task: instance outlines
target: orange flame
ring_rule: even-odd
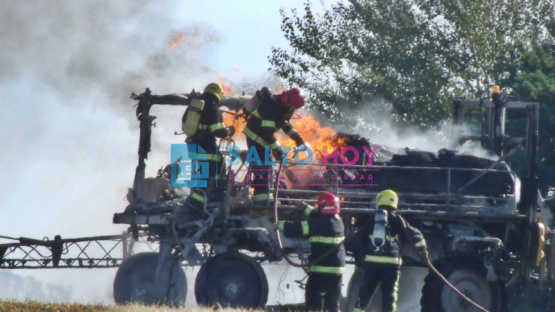
[[[223,90],[224,95],[231,95],[233,91],[231,86],[227,84],[223,83],[221,83]]]
[[[334,149],[340,150],[347,145],[347,144],[344,138],[338,138],[336,130],[330,127],[322,127],[317,119],[313,116],[303,111],[300,116],[291,120],[293,126],[299,133],[305,142],[309,143],[315,158],[320,159],[325,148],[327,148],[327,154],[331,154]],[[234,126],[235,130],[234,140],[241,139],[246,123],[243,118],[235,118],[235,114],[222,109],[224,122],[227,127]],[[279,132],[277,134],[277,138],[281,145],[284,146],[295,147],[295,142],[283,134]]]
[[[187,39],[187,36],[183,33],[182,32],[178,32],[175,36],[171,38],[169,42],[170,50],[175,50],[179,45],[180,47],[181,43]]]
[[[330,127],[322,127],[317,119],[313,116],[305,112],[301,112],[298,118],[293,117],[291,121],[292,125],[299,133],[305,142],[309,143],[315,159],[321,159],[322,154],[325,149],[327,150],[327,154],[332,154],[334,149],[340,150],[347,145],[346,144],[345,139],[337,137],[337,131]],[[278,140],[282,146],[289,146],[294,147],[296,142],[280,133],[278,133]],[[302,154],[298,157],[303,158]]]
[[[221,75],[217,74],[216,75],[216,79],[218,83],[222,86],[224,95],[228,95],[228,96],[233,94],[233,90],[232,86],[228,83],[227,84],[227,79]]]
[[[175,51],[179,46],[185,43],[187,44],[189,49],[201,47],[206,45],[209,43],[218,42],[221,40],[216,32],[209,33],[203,30],[196,26],[195,26],[188,29],[184,32],[178,31],[174,31],[168,43],[170,51]]]

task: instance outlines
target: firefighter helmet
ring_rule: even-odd
[[[330,192],[324,192],[319,195],[317,202],[319,212],[325,214],[339,214],[340,212],[340,199],[334,194]]]
[[[207,85],[204,90],[204,93],[210,93],[212,94],[220,101],[223,95],[223,90],[222,86],[218,83],[211,83]]]
[[[302,91],[298,88],[293,88],[291,89],[283,92],[281,95],[282,104],[285,106],[289,105],[297,109],[302,108],[305,104],[305,97]]]
[[[397,194],[393,191],[393,190],[389,189],[381,192],[377,195],[376,200],[376,206],[378,207],[383,206],[387,206],[397,210],[398,207],[398,203],[399,199]]]

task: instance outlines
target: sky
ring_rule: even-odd
[[[287,48],[287,42],[281,32],[280,8],[302,8],[302,2],[297,0],[267,1],[240,0],[228,1],[206,0],[170,1],[123,0],[119,1],[30,1],[2,0],[0,15],[0,90],[1,97],[0,135],[2,174],[0,178],[0,207],[2,211],[0,236],[16,237],[51,238],[58,234],[65,238],[117,234],[126,230],[127,226],[111,224],[113,214],[124,210],[127,204],[125,196],[132,183],[137,162],[138,126],[134,113],[135,102],[129,99],[131,92],[142,92],[148,86],[155,94],[182,93],[201,88],[212,81],[233,82],[244,80],[255,82],[267,74],[272,46]],[[111,284],[115,271],[75,270],[36,270],[13,272],[47,283],[60,283],[73,289],[72,302],[111,302]],[[147,174],[152,175],[169,161],[170,143],[183,143],[183,137],[173,135],[174,131],[179,131],[183,107],[154,107],[150,113],[158,117],[153,133],[153,147],[147,163]],[[333,1],[314,1],[316,6],[329,5]],[[1,243],[11,242],[0,238]]]
[[[137,159],[138,124],[134,115],[135,101],[129,99],[131,92],[143,92],[147,86],[156,94],[182,93],[200,89],[212,81],[255,80],[267,74],[272,45],[284,47],[287,43],[281,34],[279,9],[301,7],[300,1],[59,1],[53,2],[3,0],[0,16],[0,86],[2,97],[0,120],[3,134],[0,139],[4,152],[0,155],[4,170],[0,182],[5,236],[36,236],[106,234],[106,229],[119,230],[111,224],[111,214],[125,207],[125,192],[132,182]],[[158,164],[155,155],[170,147],[168,143],[182,142],[183,138],[172,134],[179,129],[183,107],[154,107],[151,113],[159,117],[153,136],[155,141],[149,165],[154,172],[165,163]],[[30,225],[29,220],[40,220],[40,224]],[[96,226],[97,222],[111,226]]]

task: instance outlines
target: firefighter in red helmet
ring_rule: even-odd
[[[254,187],[254,194],[252,198],[254,203],[267,206],[272,199],[269,191],[269,187],[271,172],[271,164],[265,163],[264,160],[269,159],[269,155],[273,155],[276,161],[282,161],[284,153],[278,141],[276,140],[275,133],[281,129],[288,136],[295,141],[297,146],[304,146],[304,141],[296,129],[295,130],[290,121],[295,111],[305,105],[305,96],[299,88],[293,88],[277,95],[272,95],[268,88],[264,87],[261,92],[257,92],[255,96],[259,104],[256,109],[249,116],[244,132],[246,136],[249,151],[253,148],[256,150],[260,163],[252,162],[248,165],[252,174],[256,174],[256,184]]]
[[[345,251],[343,246],[344,236],[344,225],[340,216],[340,200],[334,193],[324,192],[317,199],[317,209],[303,202],[296,202],[296,206],[303,209],[304,214],[308,216],[307,220],[293,222],[279,221],[277,227],[285,236],[294,237],[307,236],[311,247],[311,252],[309,257],[308,278],[305,293],[306,310],[311,311],[339,311],[339,302],[341,295],[342,276],[345,269]]]

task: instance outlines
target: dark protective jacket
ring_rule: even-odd
[[[258,144],[263,147],[269,146],[271,150],[277,149],[280,145],[276,141],[275,133],[281,129],[287,135],[294,140],[297,146],[305,144],[299,133],[295,130],[290,121],[295,111],[294,107],[282,105],[281,99],[281,95],[275,95],[270,97],[262,97],[260,106],[258,108],[247,121],[247,125],[244,132],[247,137]]]
[[[354,253],[356,265],[359,266],[370,263],[378,263],[402,265],[401,252],[401,248],[403,244],[410,244],[410,240],[415,244],[417,248],[425,248],[426,244],[425,240],[421,232],[416,228],[411,226],[405,221],[407,228],[406,233],[403,227],[402,222],[399,216],[394,212],[388,212],[388,223],[386,227],[386,237],[384,245],[379,248],[373,245],[374,218],[369,218],[354,236],[346,242],[346,249]]]
[[[221,161],[221,156],[217,153],[216,138],[224,138],[232,134],[232,129],[226,127],[223,121],[222,113],[219,109],[217,97],[210,93],[204,93],[198,98],[204,101],[204,107],[199,122],[198,130],[194,136],[187,138],[186,142],[200,145],[205,151],[209,161]],[[182,118],[182,122],[185,122],[186,116],[186,112]]]
[[[325,254],[338,245],[343,243],[344,237],[344,225],[339,215],[333,214],[324,214],[317,212],[312,206],[307,205],[304,211],[308,218],[308,220],[291,222],[292,221],[280,221],[278,227],[287,237],[295,237],[308,236],[311,249],[311,253],[309,257],[309,262],[312,262]],[[313,265],[309,266],[308,272],[311,273],[343,274],[345,265],[345,250],[343,245],[335,249],[336,250]]]
[[[215,137],[221,138],[228,137],[231,133],[231,129],[226,127],[223,121],[222,113],[219,108],[217,99],[212,93],[204,93],[198,98],[204,101],[204,107],[201,115],[197,132],[192,138],[193,140],[198,141],[198,140],[215,141]],[[182,118],[182,122],[185,122],[185,113]]]

